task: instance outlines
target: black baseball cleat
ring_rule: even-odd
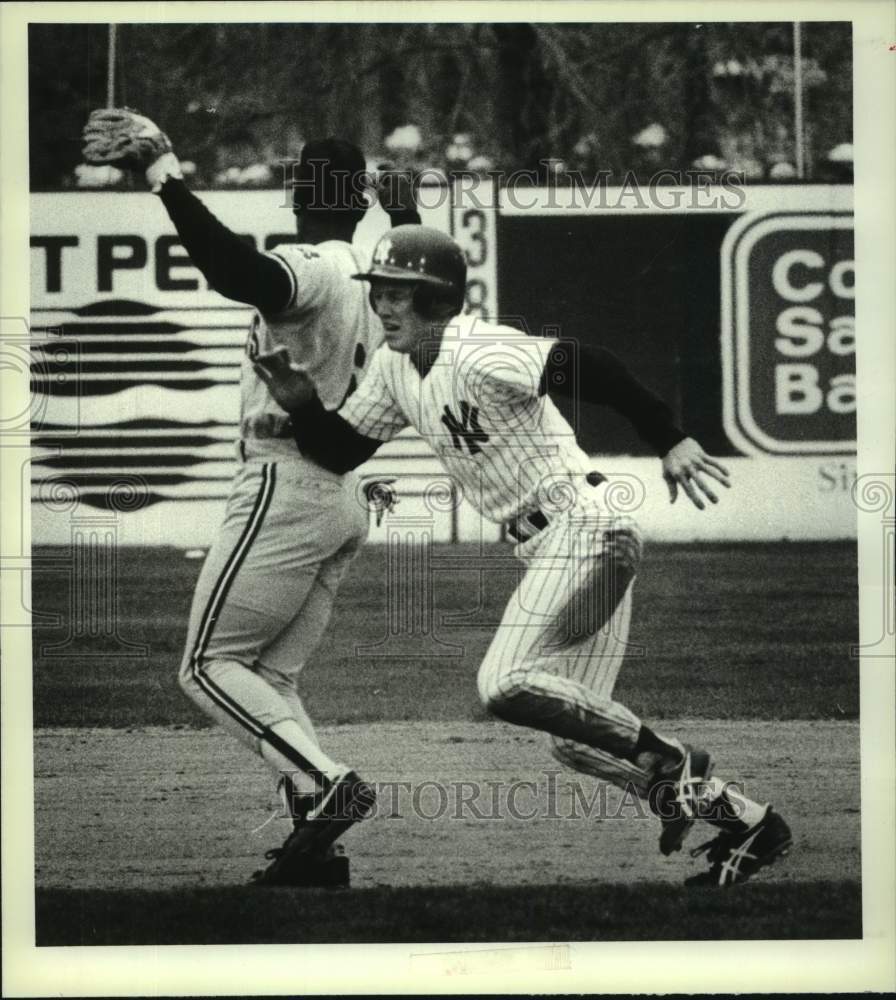
[[[710,776],[713,768],[713,761],[708,751],[692,749],[686,746],[682,758],[657,768],[655,779],[648,792],[648,802],[653,812],[660,818],[662,826],[659,845],[662,854],[669,855],[680,850],[687,835],[695,822],[697,805],[702,785]]]
[[[321,794],[314,808],[309,811],[306,817],[295,821],[293,830],[281,847],[267,852],[266,857],[272,862],[267,868],[254,874],[253,883],[261,885],[279,885],[302,886],[308,885],[309,872],[330,865],[333,860],[328,851],[332,844],[355,823],[370,816],[375,805],[376,795],[374,788],[350,770]],[[343,857],[346,881],[348,859]],[[335,874],[339,869],[338,864],[333,870]]]
[[[307,887],[346,888],[350,886],[350,863],[341,844],[331,844],[324,854],[308,854],[296,859],[288,872],[281,869],[274,874],[270,874],[271,865],[268,869],[256,871],[252,877],[252,885],[284,885],[294,887]],[[276,848],[266,852],[266,858],[273,860],[279,859],[283,848]]]
[[[692,850],[691,855],[696,857],[705,852],[710,863],[709,870],[684,880],[687,886],[712,886],[725,887],[746,881],[762,868],[771,864],[778,858],[786,855],[792,845],[791,830],[782,817],[769,806],[763,818],[754,827],[742,832],[723,831],[713,839]]]

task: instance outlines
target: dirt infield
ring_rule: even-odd
[[[355,887],[478,884],[509,885],[608,882],[677,882],[703,865],[686,855],[663,859],[656,849],[657,824],[633,800],[559,767],[548,754],[546,738],[496,723],[425,723],[321,727],[321,740],[337,757],[356,764],[381,787],[377,816],[346,834]],[[277,817],[278,809],[266,768],[235,741],[213,730],[158,728],[131,729],[42,729],[35,734],[35,821],[36,883],[38,887],[148,889],[242,884],[286,831],[286,820]],[[775,803],[791,822],[796,843],[790,857],[762,874],[762,881],[796,882],[828,878],[860,878],[859,728],[856,722],[699,722],[669,721],[664,730],[687,735],[714,749],[719,776],[742,782],[747,792]],[[701,842],[708,827],[694,830],[689,847]]]

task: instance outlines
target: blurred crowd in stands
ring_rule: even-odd
[[[726,108],[726,118],[714,131],[714,146],[688,163],[678,162],[667,126],[657,121],[647,122],[629,138],[627,150],[613,149],[613,157],[606,157],[597,131],[586,132],[566,148],[533,164],[506,163],[489,145],[489,139],[466,131],[444,136],[426,135],[424,129],[413,123],[402,124],[383,138],[380,149],[367,150],[371,172],[388,165],[412,171],[430,184],[447,182],[458,175],[503,176],[527,170],[537,184],[563,183],[572,176],[609,185],[636,182],[671,184],[688,174],[722,176],[730,171],[747,183],[853,183],[853,148],[849,135],[829,149],[812,149],[812,126],[804,127],[809,169],[800,178],[794,136],[794,76],[792,59],[768,54],[760,59],[718,61],[711,69],[711,79]],[[235,189],[280,187],[284,179],[284,160],[271,152],[269,161],[259,156],[259,150],[247,144],[219,151],[219,169],[203,172],[189,159],[181,160],[185,174],[196,188]],[[95,167],[79,164],[66,185],[77,188],[127,187],[133,183],[114,167]],[[806,95],[829,79],[815,59],[805,59],[800,83]],[[767,119],[758,121],[754,105],[742,101],[745,88],[761,94],[768,103]],[[608,160],[625,167],[614,171],[605,170]],[[199,102],[191,101],[188,112],[199,110]]]
[[[486,177],[512,170],[481,150],[472,133],[455,133],[441,151],[427,144],[419,128],[411,123],[397,128],[384,139],[382,152],[367,159],[371,172],[386,166],[408,169],[430,183],[447,182],[457,175]],[[665,155],[669,135],[662,124],[654,122],[647,125],[631,137],[630,165],[624,174],[602,173],[599,138],[593,132],[583,136],[565,156],[545,159],[533,171],[538,183],[561,183],[573,172],[587,181],[594,178],[605,184],[623,184],[634,178],[641,184],[658,177],[659,183],[672,184],[677,173]],[[786,134],[781,136],[779,147],[760,158],[747,142],[732,136],[720,154],[708,152],[687,165],[684,170],[702,176],[735,173],[747,183],[783,184],[799,181],[795,151],[788,147]],[[279,187],[285,174],[282,163],[253,162],[244,167],[232,165],[210,176],[201,176],[193,162],[185,158],[181,163],[186,177],[194,187],[210,189],[246,189]],[[853,145],[844,141],[815,157],[811,180],[815,183],[853,183]],[[97,167],[81,164],[76,166],[70,187],[89,189],[127,186],[127,178],[112,166]]]

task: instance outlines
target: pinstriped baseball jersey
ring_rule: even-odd
[[[433,448],[470,503],[488,519],[499,523],[542,507],[566,482],[581,482],[591,467],[587,456],[576,443],[573,430],[547,395],[539,395],[539,384],[546,361],[556,341],[524,335],[513,328],[487,323],[473,316],[458,316],[447,326],[432,370],[422,379],[408,356],[380,346],[360,387],[339,412],[364,436],[386,441],[411,424]]]
[[[341,241],[330,241],[315,245],[281,245],[269,254],[285,267],[293,287],[289,307],[272,317],[255,312],[241,369],[241,434],[253,458],[303,461],[288,430],[288,420],[252,367],[255,356],[282,346],[287,347],[293,361],[306,367],[313,377],[321,400],[328,409],[337,409],[359,383],[382,339],[382,325],[370,306],[366,288],[359,282],[345,280],[362,269],[362,261],[350,245]]]

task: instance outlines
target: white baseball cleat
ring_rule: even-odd
[[[790,828],[779,814],[769,805],[763,818],[753,827],[742,832],[722,831],[715,838],[690,851],[694,858],[705,852],[710,863],[709,870],[684,880],[687,886],[710,886],[725,887],[745,881],[761,869],[788,853],[793,841]]]
[[[684,746],[681,759],[663,762],[657,767],[654,780],[648,792],[648,801],[651,808],[661,821],[662,827],[659,844],[662,855],[668,855],[680,850],[697,817],[696,810],[702,787],[710,776],[713,768],[713,761],[709,752]]]

